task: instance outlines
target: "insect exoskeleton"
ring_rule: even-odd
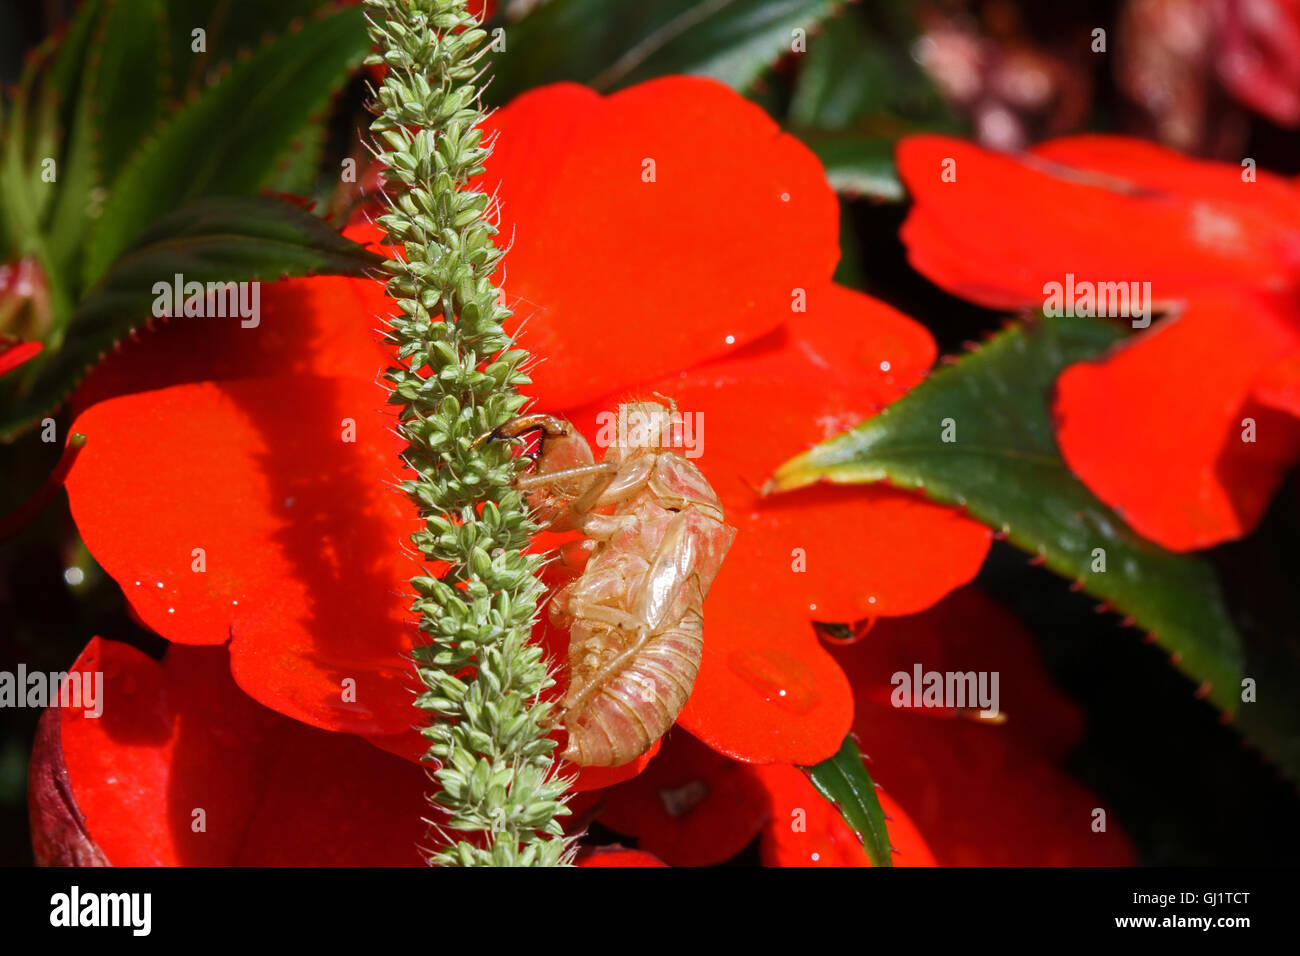
[[[545,415],[522,415],[496,430],[494,437],[508,438],[539,430],[540,438],[532,467],[515,480],[542,525],[553,530],[578,529],[586,537],[581,546],[568,552],[569,561],[586,559],[579,576],[553,595],[549,611],[553,624],[569,630],[568,683],[560,718],[569,738],[562,757],[581,765],[616,766],[637,758],[668,730],[686,703],[697,675],[703,647],[703,601],[737,532],[725,522],[721,502],[699,469],[679,452],[678,431],[681,421],[675,407],[647,401],[620,405],[615,439],[597,463],[587,442],[568,421]]]

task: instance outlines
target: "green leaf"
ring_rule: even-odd
[[[890,11],[877,4],[867,8],[859,8],[826,24],[826,28],[808,41],[807,52],[799,61],[799,69],[790,101],[787,122],[796,127],[834,131],[860,130],[866,125],[884,124],[933,129],[951,129],[957,120],[924,71],[909,53],[918,31],[911,11]],[[887,130],[875,129],[878,136]]]
[[[202,87],[207,79],[232,62],[240,55],[263,43],[266,37],[282,34],[294,21],[309,17],[328,4],[328,0],[278,0],[258,2],[247,0],[166,0],[165,22],[166,58],[165,84],[170,101],[183,102]],[[196,50],[195,30],[202,30],[202,50]]]
[[[159,120],[164,104],[164,11],[167,0],[109,0],[103,21],[94,45],[94,63],[83,104],[93,124],[95,164],[98,184],[111,184],[122,167]]]
[[[177,113],[133,159],[113,186],[87,252],[84,273],[85,285],[90,286],[131,242],[164,212],[202,196],[250,194],[274,179],[279,160],[286,155],[311,119],[324,110],[350,70],[361,62],[369,47],[361,8],[351,6],[314,20],[284,35],[236,66]]]
[[[265,198],[210,198],[188,205],[157,221],[112,267],[77,307],[73,322],[76,333],[40,366],[34,389],[1,401],[0,435],[7,438],[28,427],[59,405],[87,371],[123,337],[152,318],[156,282],[170,282],[177,272],[188,282],[240,282],[316,273],[362,275],[377,268],[383,260],[338,233],[321,220],[283,199]]]
[[[45,253],[40,234],[41,222],[51,204],[55,189],[41,180],[43,159],[56,158],[58,168],[66,167],[65,150],[58,147],[58,130],[72,122],[86,68],[87,50],[103,7],[98,0],[85,0],[61,41],[48,40],[35,51],[24,69],[16,95],[5,97],[0,106],[0,250],[6,257]]]
[[[864,197],[886,202],[898,202],[904,198],[905,192],[897,173],[894,158],[895,140],[865,135],[819,134],[815,133],[797,133],[800,138],[818,157],[824,166],[828,182],[836,192],[849,197]]]
[[[280,159],[266,181],[265,188],[272,193],[282,193],[300,197],[309,196],[316,184],[325,149],[326,131],[324,124],[312,124],[302,130],[300,137],[292,143],[289,152]],[[326,185],[331,189],[337,185],[337,181],[326,178]]]
[[[1049,395],[1059,373],[1070,364],[1091,359],[1119,342],[1123,334],[1117,326],[1094,319],[1043,319],[1007,331],[951,367],[939,371],[880,414],[781,466],[769,486],[787,490],[824,480],[836,483],[888,482],[902,488],[921,489],[933,500],[966,507],[972,517],[1004,532],[1013,544],[1041,556],[1051,570],[1074,580],[1152,633],[1186,675],[1206,689],[1212,702],[1224,710],[1236,710],[1243,669],[1243,647],[1227,611],[1212,567],[1201,557],[1172,553],[1140,537],[1071,474],[1057,450],[1049,410]],[[1104,549],[1105,571],[1092,571],[1097,548]],[[956,441],[943,442],[943,430],[954,425]]]
[[[892,867],[891,846],[887,830],[885,815],[878,798],[875,787],[865,767],[862,756],[851,737],[846,737],[840,750],[833,756],[810,768],[805,768],[813,785],[823,797],[835,804],[846,822],[860,838],[874,867]]]
[[[86,62],[67,123],[66,147],[59,158],[56,188],[56,199],[48,222],[44,226],[48,253],[43,264],[50,282],[56,285],[67,306],[55,317],[56,328],[48,344],[57,348],[70,314],[71,304],[80,289],[80,260],[87,232],[87,223],[98,215],[102,185],[110,181],[155,122],[163,106],[161,75],[161,0],[104,0],[91,30]]]
[[[550,0],[519,21],[506,27],[506,49],[493,59],[494,78],[486,93],[499,104],[533,86],[565,80],[581,82],[601,91],[610,91],[670,73],[710,76],[742,91],[780,58],[791,52],[795,29],[809,30],[836,12],[844,0],[637,0]]]

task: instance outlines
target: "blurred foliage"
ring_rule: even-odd
[[[94,361],[150,314],[145,309],[83,332],[85,299],[104,292],[97,287],[114,262],[163,216],[188,202],[211,196],[251,196],[271,187],[306,193],[315,181],[322,115],[369,48],[358,8],[323,9],[308,19],[293,19],[305,4],[275,6],[276,14],[232,15],[228,4],[202,4],[190,10],[188,0],[86,0],[60,42],[45,42],[25,64],[17,91],[4,99],[0,140],[0,262],[30,260],[45,294],[23,325],[0,330],[45,343],[43,354],[0,383],[0,437],[11,437],[56,408]],[[361,271],[364,256],[345,263],[336,248],[318,254],[268,260],[264,267],[235,269],[225,278],[236,280],[310,271]],[[305,248],[329,239],[327,229],[295,233]]]

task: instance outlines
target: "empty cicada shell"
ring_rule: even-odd
[[[582,765],[615,766],[641,756],[671,726],[689,697],[700,663],[703,645],[703,601],[737,532],[725,523],[721,502],[698,468],[677,450],[678,412],[655,401],[621,404],[616,438],[598,464],[585,440],[567,421],[543,415],[521,416],[496,431],[499,437],[514,437],[535,429],[542,433],[534,467],[517,480],[540,522],[556,531],[575,527],[585,535],[586,564],[578,577],[554,595],[550,607],[551,622],[569,630],[568,685],[560,718],[569,736],[563,758]]]

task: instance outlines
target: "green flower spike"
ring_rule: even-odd
[[[546,738],[553,707],[540,696],[553,682],[541,649],[530,641],[543,587],[536,576],[544,558],[522,553],[537,528],[521,495],[510,485],[521,463],[507,442],[476,442],[518,413],[525,402],[516,389],[530,380],[521,369],[529,357],[502,328],[509,315],[491,279],[503,254],[492,242],[497,232],[492,197],[467,187],[491,153],[480,127],[486,115],[478,96],[487,36],[461,0],[365,0],[375,52],[367,62],[387,66],[372,127],[378,159],[385,165],[386,213],[378,221],[403,256],[387,261],[388,291],[398,308],[387,332],[399,365],[385,372],[407,446],[404,460],[417,476],[401,483],[426,524],[412,539],[430,564],[446,564],[445,574],[412,579],[420,629],[428,640],[412,654],[425,691],[415,701],[433,720],[424,730],[440,791],[430,799],[441,812],[433,825],[444,847],[429,856],[435,865],[563,865],[573,853],[560,825],[569,782],[555,774],[554,742]]]

